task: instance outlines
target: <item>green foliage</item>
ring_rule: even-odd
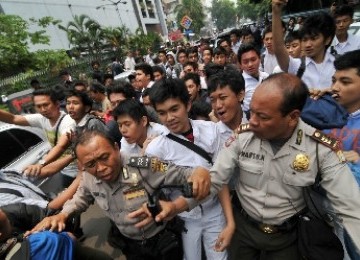
[[[236,10],[233,2],[229,0],[213,0],[212,2],[212,6],[210,10],[211,11],[211,15],[216,25],[219,30],[222,30],[229,27],[234,27],[236,24]]]
[[[139,50],[141,54],[145,54],[148,48],[156,49],[160,43],[161,42],[161,38],[158,34],[151,32],[147,33],[149,34],[143,34],[145,33],[141,30],[143,29],[138,28],[135,33],[135,34],[130,36],[129,41],[129,47],[133,50]]]
[[[237,13],[239,18],[248,18],[252,20],[256,20],[259,17],[263,17],[265,13],[269,12],[270,3],[271,5],[271,0],[262,0],[258,3],[255,3],[251,0],[237,0]]]
[[[183,0],[182,3],[177,6],[174,10],[176,14],[177,19],[177,23],[180,24],[181,20],[185,15],[189,16],[192,20],[192,23],[190,27],[195,33],[199,33],[201,28],[204,26],[204,20],[205,16],[202,3],[201,4],[201,0]]]

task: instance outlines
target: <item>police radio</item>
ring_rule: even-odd
[[[153,193],[152,195],[148,194],[148,201],[147,206],[151,214],[154,219],[161,211],[161,206],[159,202],[159,196],[162,190],[165,189],[176,189],[180,190],[183,194],[184,197],[188,198],[192,198],[193,196],[193,184],[194,183],[190,182],[182,185],[160,185]],[[156,225],[159,226],[163,224],[163,222],[156,222]]]

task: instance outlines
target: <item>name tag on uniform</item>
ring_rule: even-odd
[[[141,188],[137,188],[139,189],[131,189],[123,192],[125,199],[126,200],[130,200],[136,198],[141,197],[146,195],[146,193],[145,189]]]
[[[128,164],[129,166],[139,168],[148,168],[150,164],[150,158],[145,156],[141,157],[131,157]]]

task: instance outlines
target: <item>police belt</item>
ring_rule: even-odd
[[[239,210],[240,214],[244,217],[244,219],[257,228],[263,232],[268,234],[283,233],[289,232],[295,228],[298,222],[299,216],[304,213],[306,209],[302,210],[291,217],[287,219],[280,225],[274,225],[263,223],[255,219],[248,214],[242,207],[237,195],[236,195],[232,197],[232,203],[235,208]]]

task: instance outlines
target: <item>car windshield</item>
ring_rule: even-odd
[[[28,131],[21,129],[8,129],[8,130],[0,132],[0,142],[2,146],[2,149],[0,149],[0,168],[1,168],[9,164],[33,146],[41,142],[43,140],[36,135]]]

